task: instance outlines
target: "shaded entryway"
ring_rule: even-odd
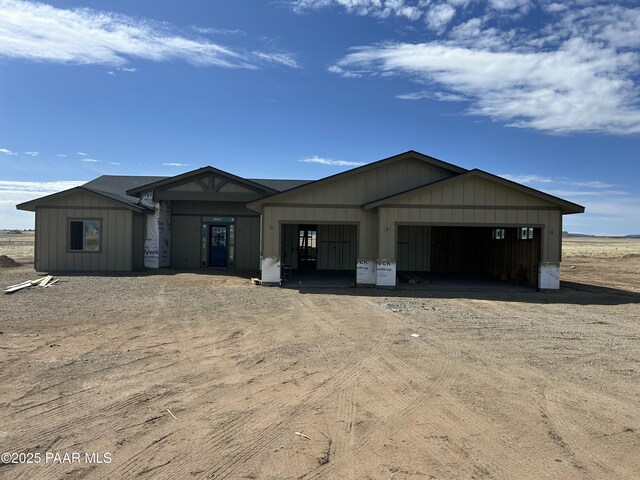
[[[288,279],[305,272],[309,275],[313,272],[351,272],[355,273],[357,254],[357,225],[353,224],[282,224],[281,266],[283,279]],[[325,280],[332,277],[324,275]]]

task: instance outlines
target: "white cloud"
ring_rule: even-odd
[[[40,182],[6,181],[0,180],[0,228],[34,228],[34,218],[33,213],[20,211],[16,210],[15,205],[43,196],[48,195],[83,184],[86,181],[44,181]]]
[[[111,165],[119,166],[122,164],[119,162],[106,162]]]
[[[362,162],[347,161],[341,160],[337,160],[316,156],[307,157],[298,161],[305,163],[311,163],[327,165],[334,166],[359,166],[365,164]]]
[[[532,2],[529,0],[489,0],[488,5],[492,8],[498,10],[504,10],[527,9],[532,6]]]
[[[535,174],[502,174],[501,177],[515,182],[528,185],[545,184],[554,184],[567,185],[600,189],[607,189],[618,186],[617,185],[600,181],[578,181],[561,178],[555,178],[542,176]]]
[[[68,157],[68,155],[66,154],[58,154],[55,156],[60,157]]]
[[[190,165],[185,163],[168,162],[166,163],[162,163],[162,166],[182,167],[185,167]]]
[[[442,32],[453,18],[456,12],[455,8],[448,4],[436,4],[428,12],[425,20],[428,26],[433,30],[437,32]]]
[[[39,152],[35,151],[29,151],[27,152],[22,152],[23,154],[34,157],[39,156]]]
[[[96,159],[90,158],[85,158],[81,159],[81,162],[92,163],[99,163],[100,161]]]
[[[293,57],[292,55],[285,53],[269,53],[258,51],[253,52],[254,56],[263,60],[269,63],[273,63],[292,68],[299,68],[299,65]]]
[[[601,132],[619,134],[640,133],[640,108],[637,103],[638,89],[632,78],[640,72],[638,55],[631,52],[618,52],[610,47],[575,38],[564,42],[554,51],[498,51],[431,42],[419,44],[399,43],[356,48],[334,65],[334,71],[376,74],[404,74],[425,85],[443,86],[452,92],[473,100],[468,112],[504,122],[511,126],[556,132]]]
[[[295,13],[304,13],[329,7],[341,7],[348,13],[361,16],[371,16],[379,18],[386,18],[391,16],[395,16],[405,18],[411,21],[417,20],[423,16],[425,8],[429,2],[422,0],[407,2],[404,0],[290,0],[289,4]]]
[[[0,56],[58,63],[85,64],[99,64],[115,66],[123,66],[134,58],[160,62],[181,60],[197,66],[213,66],[233,68],[256,68],[264,58],[240,51],[200,38],[191,38],[175,32],[170,25],[111,12],[94,10],[89,8],[65,9],[41,3],[35,3],[19,0],[0,0]]]
[[[220,28],[206,27],[192,26],[192,29],[197,32],[203,34],[209,34],[232,35],[245,35],[245,32],[239,29],[228,29]]]
[[[469,99],[461,95],[435,91],[436,92],[424,91],[419,91],[417,92],[411,92],[397,95],[396,98],[403,100],[413,100],[430,99],[442,101],[458,102],[467,100]]]
[[[77,152],[77,155],[82,156],[87,156],[90,155],[84,152]]]
[[[18,153],[5,148],[0,148],[0,153],[7,155],[14,156],[18,155]]]

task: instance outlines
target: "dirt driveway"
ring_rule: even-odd
[[[533,292],[458,294],[454,293],[386,292],[362,289],[303,291],[252,286],[245,278],[186,273],[133,276],[62,276],[59,286],[0,296],[0,451],[42,453],[39,465],[0,464],[0,477],[15,479],[101,478],[358,479],[589,479],[640,478],[640,294],[600,288],[568,289],[549,294]],[[0,270],[2,286],[36,276],[31,268]],[[64,462],[64,453],[82,453],[81,461]],[[83,454],[100,453],[88,464]],[[45,452],[62,455],[44,462]]]

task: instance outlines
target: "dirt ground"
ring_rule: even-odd
[[[0,464],[0,479],[128,479],[132,478],[193,479],[634,479],[640,477],[640,265],[634,251],[608,256],[581,251],[578,244],[564,246],[563,287],[559,292],[444,292],[361,289],[303,290],[257,287],[241,276],[170,272],[126,276],[61,276],[59,285],[0,296],[0,452],[41,453],[40,464]],[[0,286],[38,277],[30,265],[0,269]],[[99,453],[107,463],[87,463],[84,453]],[[64,461],[64,453],[82,453],[79,462]],[[45,453],[61,455],[45,462]]]

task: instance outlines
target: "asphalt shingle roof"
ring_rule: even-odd
[[[169,178],[164,176],[132,176],[110,175],[103,175],[82,185],[82,187],[107,196],[134,206],[139,206],[139,198],[127,195],[126,191],[156,182]],[[311,180],[294,180],[272,179],[247,179],[251,181],[280,192],[311,182]]]

